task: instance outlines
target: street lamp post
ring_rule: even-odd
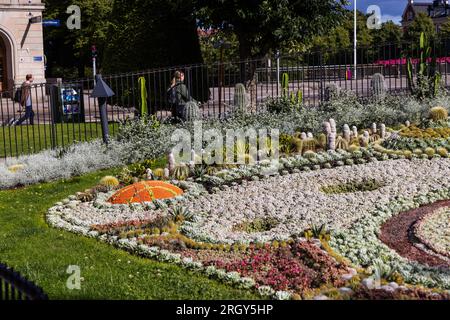
[[[357,77],[357,0],[354,0],[354,78],[356,81]]]

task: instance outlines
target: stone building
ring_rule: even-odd
[[[443,23],[447,22],[450,16],[450,9],[449,0],[435,0],[426,2],[422,1],[408,0],[408,3],[403,13],[402,20],[402,25],[405,30],[408,27],[419,13],[423,13],[430,17],[433,21],[436,27],[436,31],[439,33],[440,27]]]
[[[45,82],[45,60],[43,43],[42,14],[45,7],[41,0],[0,0],[0,91],[4,91],[12,89],[15,85],[19,85],[24,81],[26,74],[30,73],[34,75],[36,83]]]

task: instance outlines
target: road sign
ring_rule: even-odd
[[[44,27],[60,27],[61,25],[61,21],[59,20],[44,20],[42,23]]]
[[[36,16],[31,18],[30,17],[29,22],[32,24],[41,23],[42,21],[42,16]]]

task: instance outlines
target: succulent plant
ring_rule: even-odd
[[[328,141],[327,139],[327,135],[323,133],[318,136],[318,144],[320,148],[325,149],[327,148]]]
[[[100,185],[107,187],[111,189],[115,188],[115,187],[119,186],[120,182],[119,181],[116,177],[110,176],[104,176],[100,181]]]
[[[296,153],[302,153],[303,147],[303,140],[302,140],[298,138],[293,138],[291,141],[291,142]]]
[[[184,121],[191,122],[200,119],[200,111],[198,106],[196,102],[190,101],[191,102],[187,102],[182,111],[182,118]]]
[[[21,164],[15,164],[17,165],[13,165],[8,167],[8,171],[13,172],[11,173],[15,173],[23,170],[24,168],[25,170],[25,165]]]
[[[345,124],[343,128],[343,135],[344,139],[348,142],[350,142],[351,138],[351,132],[350,128],[348,124]]]
[[[379,73],[377,73],[372,76],[371,83],[371,88],[372,96],[378,101],[384,99],[386,95],[386,91],[385,80],[383,75]]]
[[[158,168],[153,171],[153,173],[154,177],[161,180],[164,179],[165,173],[164,174],[164,169],[162,168]]]
[[[186,180],[189,176],[190,171],[188,166],[184,165],[177,165],[173,171],[173,177],[178,180]]]
[[[314,159],[318,156],[317,155],[314,151],[310,150],[306,151],[303,155],[304,158],[309,159]]]
[[[303,143],[303,147],[302,152],[304,153],[308,151],[311,151],[315,152],[317,143],[315,139],[307,139],[302,141]]]
[[[336,84],[332,83],[325,85],[324,94],[324,100],[328,102],[332,100],[338,96],[339,94],[340,89]]]
[[[386,128],[385,124],[381,124],[380,127],[380,133],[381,139],[385,139],[386,137]]]
[[[244,85],[240,83],[239,83],[235,85],[234,100],[234,105],[235,111],[242,113],[246,113],[247,111],[247,96],[246,89]]]
[[[339,136],[336,141],[336,149],[348,150],[349,146],[349,142],[345,139],[343,137]]]
[[[287,97],[288,96],[289,88],[289,74],[287,73],[283,73],[282,78],[282,89],[283,97]]]
[[[437,106],[439,107],[435,107],[430,110],[430,118],[434,121],[436,122],[441,121],[447,121],[449,116],[448,115],[448,111],[443,107]]]

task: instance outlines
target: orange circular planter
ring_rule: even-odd
[[[127,204],[132,203],[151,202],[158,199],[170,199],[178,196],[183,194],[183,191],[179,188],[171,184],[161,181],[142,181],[126,187],[116,192],[108,201],[113,204]]]

